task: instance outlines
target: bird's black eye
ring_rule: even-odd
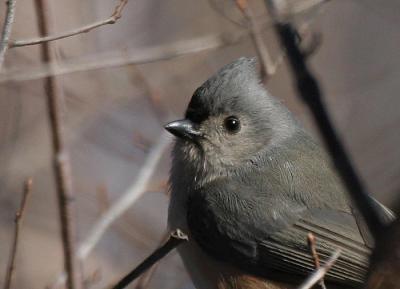
[[[235,116],[228,116],[224,121],[224,125],[227,131],[231,133],[236,133],[241,130],[240,129],[241,127],[239,119]]]

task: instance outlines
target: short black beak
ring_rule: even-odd
[[[179,138],[185,139],[194,140],[200,137],[202,137],[203,134],[197,129],[195,124],[191,121],[187,119],[182,119],[184,120],[179,120],[171,122],[164,126],[164,128],[172,134]]]

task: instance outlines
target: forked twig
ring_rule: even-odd
[[[7,50],[9,47],[9,41],[15,17],[16,0],[10,0],[6,1],[7,8],[6,10],[6,14],[2,30],[0,41],[0,70],[1,70]]]
[[[35,45],[46,42],[53,41],[74,36],[79,34],[86,33],[92,30],[105,25],[114,24],[121,18],[123,9],[129,0],[119,0],[119,4],[115,7],[111,16],[104,20],[98,21],[94,23],[77,28],[72,30],[57,34],[36,38],[24,40],[17,40],[10,43],[10,48],[20,47],[24,46]]]
[[[320,267],[320,261],[316,248],[316,239],[314,235],[315,234],[309,233],[307,237],[308,241],[309,249],[310,247],[310,252],[312,256],[314,263],[315,269],[319,269]],[[319,283],[319,284],[322,289],[326,289],[326,287],[323,278],[322,278]]]
[[[10,289],[11,287],[15,269],[16,253],[17,253],[20,228],[22,224],[24,214],[28,198],[31,193],[32,189],[32,182],[33,184],[32,178],[28,178],[24,184],[23,195],[21,201],[20,206],[16,214],[14,219],[15,225],[14,235],[12,243],[11,251],[7,268],[4,286],[4,289]]]
[[[119,281],[116,285],[111,288],[113,289],[123,289],[152,266],[168,254],[172,250],[181,244],[181,243],[186,242],[189,240],[187,235],[183,233],[180,229],[175,229],[170,235],[170,236],[163,246],[162,246],[156,250],[140,264],[133,270]]]
[[[317,283],[324,278],[324,277],[327,273],[332,267],[335,263],[339,257],[341,253],[341,249],[337,249],[339,250],[335,251],[325,264],[318,269],[313,272],[297,289],[310,289]]]

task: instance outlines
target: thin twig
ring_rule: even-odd
[[[16,0],[7,0],[6,2],[7,8],[6,10],[6,14],[2,30],[0,41],[0,72],[2,67],[7,50],[9,47],[9,41],[12,30],[13,22],[14,24],[16,5]]]
[[[53,75],[59,75],[78,72],[122,66],[130,64],[141,64],[150,63],[163,60],[167,60],[188,54],[202,52],[207,50],[221,48],[237,43],[246,37],[248,33],[236,33],[234,34],[225,33],[217,35],[210,35],[187,40],[179,41],[171,44],[163,45],[137,50],[123,51],[104,53],[87,56],[70,61],[59,62],[55,68],[53,63],[48,63],[39,67],[19,69],[11,69],[0,74],[0,82],[15,81],[22,81],[39,79]]]
[[[315,269],[319,269],[320,267],[320,261],[316,248],[316,239],[314,235],[315,234],[309,233],[307,239],[308,239],[308,243],[313,260],[314,261]],[[319,284],[322,289],[326,289],[325,282],[324,284],[324,279],[322,278],[319,283]]]
[[[321,280],[322,280],[335,263],[339,257],[341,253],[341,249],[337,249],[339,250],[335,251],[325,264],[321,267],[313,272],[297,289],[309,289],[311,288]]]
[[[79,34],[86,33],[92,30],[105,25],[114,24],[120,19],[122,15],[122,11],[129,0],[120,0],[118,4],[115,8],[111,16],[106,19],[87,25],[65,32],[54,35],[47,36],[43,37],[24,40],[17,40],[10,43],[10,48],[20,47],[24,46],[35,45],[46,42],[53,41],[74,36]]]
[[[188,236],[178,229],[177,229],[171,233],[169,238],[165,244],[156,250],[140,264],[133,270],[119,281],[112,289],[123,289],[152,266],[160,260],[165,256],[172,250],[182,243],[188,241]]]
[[[275,74],[276,70],[280,63],[275,64],[263,39],[260,26],[257,22],[249,5],[247,0],[235,0],[236,4],[239,9],[242,13],[249,25],[250,32],[259,58],[261,63],[261,77],[265,82],[271,75]]]
[[[7,268],[5,280],[4,289],[10,289],[11,287],[15,269],[16,254],[17,254],[19,236],[20,228],[22,224],[24,214],[28,198],[31,193],[32,189],[32,182],[33,184],[32,178],[28,178],[24,183],[23,195],[21,201],[20,206],[15,216],[14,222],[15,224],[14,236],[12,244],[10,256],[9,261]]]
[[[90,253],[107,230],[112,224],[132,206],[146,190],[148,184],[151,180],[153,174],[157,167],[158,163],[162,157],[163,153],[170,143],[171,139],[167,133],[163,132],[158,141],[150,150],[146,160],[138,174],[136,179],[132,185],[121,196],[117,201],[110,206],[110,207],[94,225],[86,238],[79,246],[77,253],[77,257],[81,260],[85,259]],[[65,271],[59,275],[52,288],[58,288],[65,280]]]
[[[268,10],[275,21],[275,28],[279,37],[281,44],[286,50],[287,55],[297,86],[298,93],[309,107],[320,132],[323,138],[324,143],[331,157],[332,161],[349,192],[355,204],[363,216],[372,234],[376,239],[382,232],[385,226],[377,211],[373,201],[355,170],[342,142],[339,138],[328,115],[322,99],[323,95],[314,76],[310,71],[306,63],[306,57],[300,49],[296,40],[297,30],[289,23],[280,17],[275,0],[265,0]]]
[[[80,284],[79,271],[76,266],[75,253],[74,230],[72,216],[72,206],[73,196],[69,157],[68,152],[65,146],[64,135],[64,126],[62,113],[65,106],[62,86],[58,79],[53,75],[45,79],[45,90],[47,97],[47,110],[50,124],[53,152],[53,162],[57,194],[59,207],[59,211],[64,258],[64,267],[67,273],[67,289],[73,289],[80,288]],[[49,0],[37,0],[36,11],[37,9],[39,31],[41,35],[47,35],[53,26],[50,19],[50,13]],[[45,42],[41,47],[42,61],[55,63],[56,58],[55,53],[55,49],[50,42]]]

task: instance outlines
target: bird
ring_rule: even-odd
[[[369,256],[374,242],[364,220],[350,200],[345,187],[333,168],[328,155],[318,142],[309,134],[282,103],[264,88],[257,70],[257,62],[254,58],[242,57],[223,67],[196,89],[188,105],[184,118],[168,123],[165,127],[176,139],[171,153],[172,159],[169,183],[171,196],[168,212],[168,225],[170,229],[180,229],[187,233],[190,241],[178,248],[179,253],[195,287],[199,289],[283,289],[296,288],[315,268],[306,237],[310,232],[316,237],[318,253],[323,263],[337,248],[341,250],[340,257],[325,277],[325,282],[329,288],[359,288],[365,280],[368,268]],[[394,219],[393,213],[373,198],[376,209],[387,223]]]

